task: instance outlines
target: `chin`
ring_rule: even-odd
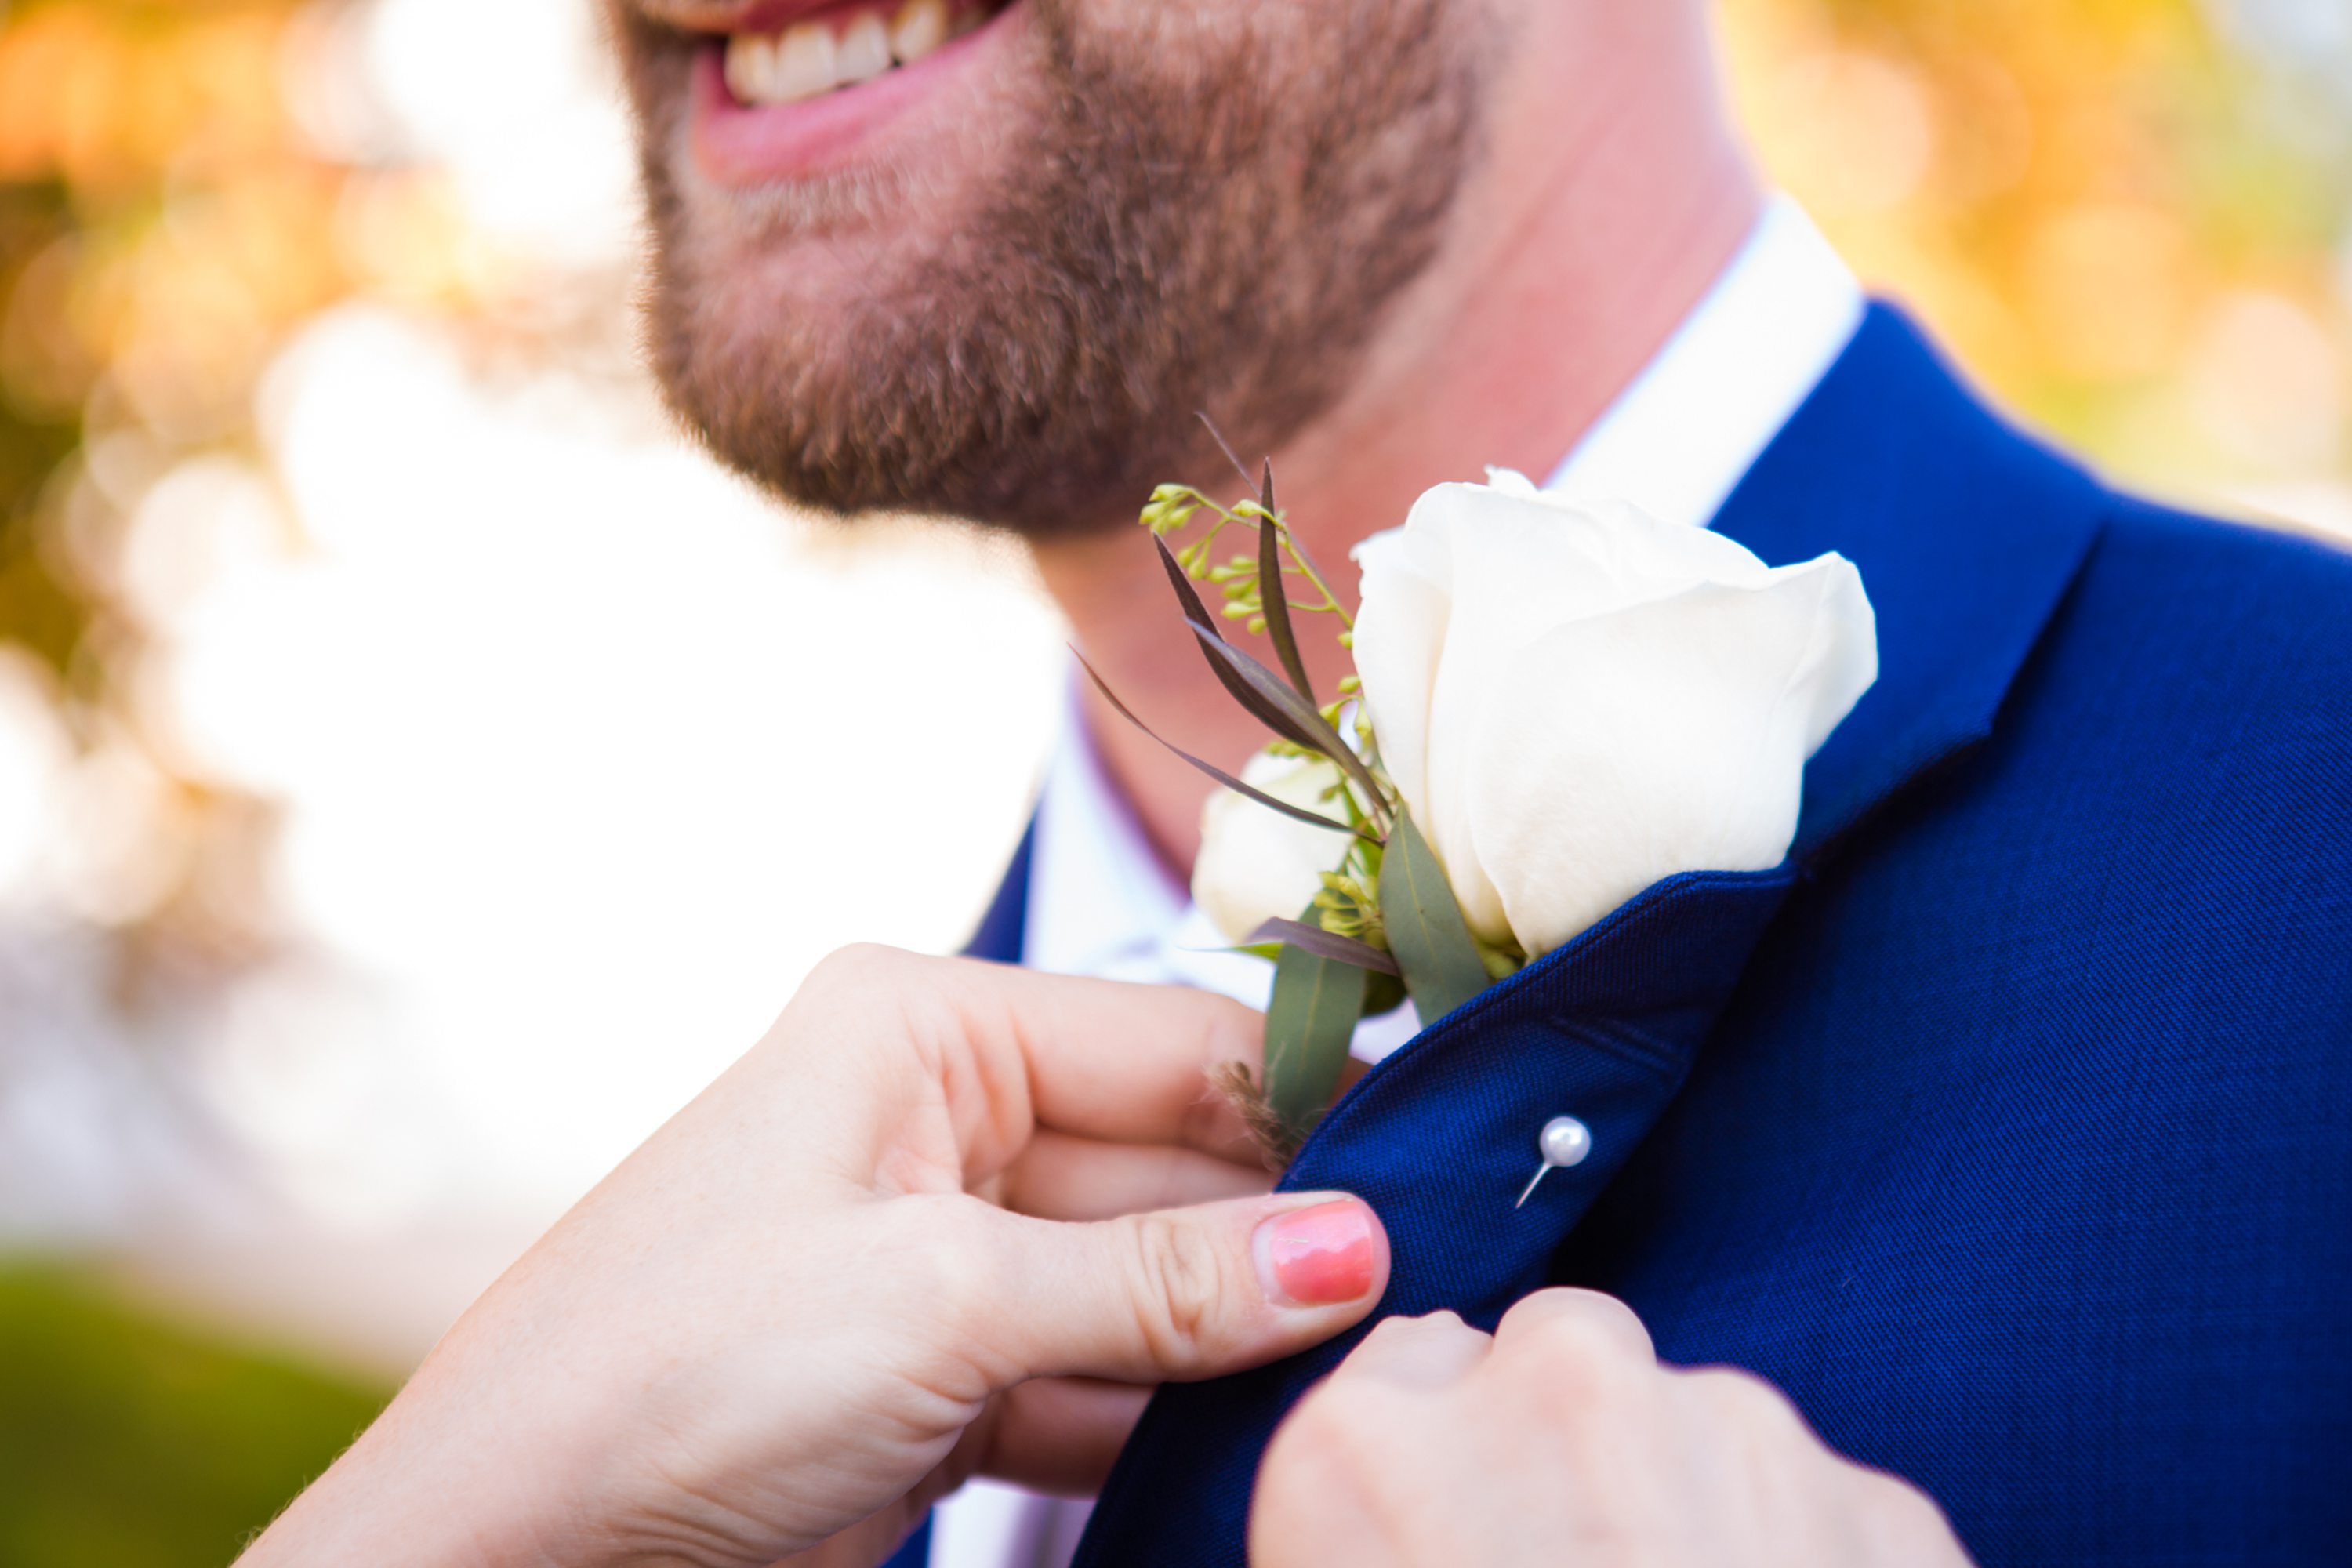
[[[1274,450],[1342,385],[1384,307],[1434,256],[1481,99],[1465,57],[1432,44],[1433,19],[1455,0],[1346,0],[1333,11],[1232,1],[1081,5],[1075,0],[614,0],[639,126],[656,257],[648,321],[653,358],[676,408],[724,460],[783,496],[831,510],[905,510],[956,515],[1037,533],[1095,528],[1201,455],[1194,411],[1208,410],[1245,446]]]

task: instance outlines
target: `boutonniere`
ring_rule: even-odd
[[[1804,764],[1876,678],[1875,621],[1856,569],[1838,554],[1775,569],[1719,533],[1658,521],[1622,503],[1563,499],[1499,469],[1484,484],[1442,484],[1421,497],[1402,525],[1358,544],[1359,607],[1351,614],[1276,508],[1270,465],[1253,496],[1227,505],[1188,485],[1161,485],[1142,513],[1193,640],[1217,679],[1275,738],[1236,774],[1177,752],[1225,787],[1206,807],[1193,897],[1228,939],[1276,965],[1263,1075],[1229,1082],[1273,1155],[1286,1161],[1331,1101],[1357,1022],[1412,1000],[1425,1026],[1575,936],[1647,886],[1683,870],[1764,870],[1780,863],[1795,836]],[[1300,652],[1303,627],[1329,625],[1355,668],[1330,693],[1316,691]],[[1266,639],[1271,664],[1226,634],[1228,625]],[[1094,676],[1123,717],[1142,723]]]

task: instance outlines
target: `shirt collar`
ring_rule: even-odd
[[[1073,687],[1062,731],[1048,767],[1035,824],[1023,946],[1024,963],[1048,972],[1101,975],[1150,961],[1186,913],[1191,900],[1160,863],[1127,804],[1104,771],[1087,731]]]
[[[1801,208],[1784,195],[1769,200],[1754,231],[1696,307],[1550,475],[1547,489],[1588,492],[1629,500],[1661,520],[1704,527],[1844,351],[1864,318],[1865,301],[1857,279]]]

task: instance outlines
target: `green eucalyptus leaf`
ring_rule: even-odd
[[[1306,750],[1320,752],[1341,768],[1375,802],[1383,799],[1378,784],[1362,760],[1324,719],[1319,711],[1281,678],[1246,652],[1222,638],[1213,629],[1194,622],[1192,628],[1212,667],[1244,707],[1279,736]]]
[[[1194,633],[1213,671],[1231,697],[1276,734],[1305,749],[1328,754],[1343,767],[1361,767],[1313,706],[1255,658],[1227,642],[1191,580],[1182,561],[1155,536],[1154,542],[1184,618]]]
[[[1402,969],[1405,984],[1425,1026],[1469,1001],[1487,987],[1491,979],[1437,858],[1408,812],[1399,811],[1387,841],[1377,891],[1389,947]]]
[[[1332,1100],[1366,994],[1367,972],[1356,966],[1286,943],[1277,960],[1271,1004],[1265,1019],[1265,1100],[1295,1143],[1310,1132]]]
[[[1397,975],[1375,973],[1369,976],[1363,1005],[1363,1016],[1379,1017],[1393,1011],[1406,1001],[1407,995],[1402,978]]]

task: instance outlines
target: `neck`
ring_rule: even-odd
[[[1402,522],[1413,499],[1438,481],[1479,478],[1490,463],[1541,477],[1555,467],[1696,305],[1755,225],[1761,196],[1736,138],[1723,121],[1706,43],[1685,6],[1539,7],[1496,86],[1486,158],[1458,198],[1452,236],[1437,261],[1392,311],[1345,397],[1273,456],[1285,514],[1343,595],[1353,591],[1346,553],[1361,536]],[[1084,536],[1037,545],[1036,564],[1087,658],[1134,710],[1173,743],[1233,770],[1267,738],[1219,688],[1181,630],[1161,570],[1129,514]],[[1209,782],[1120,719],[1088,688],[1087,719],[1105,766],[1171,872],[1189,870]],[[1318,616],[1300,628],[1318,690],[1329,691],[1348,662]],[[1592,89],[1564,108],[1557,83],[1582,79]],[[1206,476],[1172,475],[1222,494],[1241,488]]]

